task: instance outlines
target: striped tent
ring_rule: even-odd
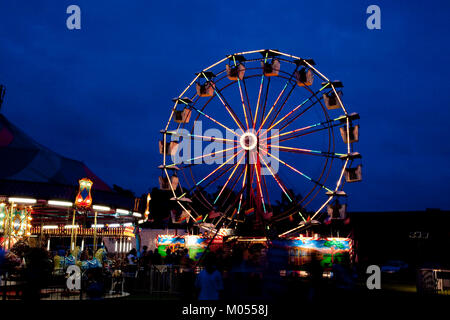
[[[64,157],[38,143],[20,129],[10,122],[4,115],[0,114],[0,180],[15,181],[21,181],[62,185],[77,186],[80,178],[87,177],[93,181],[96,190],[111,191],[110,187],[93,173],[86,165],[79,161]]]

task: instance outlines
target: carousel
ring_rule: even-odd
[[[141,229],[139,225],[147,221],[149,197],[143,199],[124,194],[112,189],[92,172],[84,163],[60,155],[37,142],[8,120],[4,115],[0,113],[0,151],[3,165],[0,169],[0,254],[5,257],[1,266],[2,295],[6,298],[10,296],[10,292],[22,292],[27,283],[23,278],[32,255],[36,258],[36,253],[51,264],[51,285],[58,288],[60,293],[66,290],[66,272],[70,266],[78,266],[84,275],[91,270],[101,270],[111,275],[117,270],[121,270],[125,253],[129,251]],[[2,90],[4,97],[4,86]]]
[[[15,288],[16,295],[26,283],[22,278],[22,271],[27,265],[30,253],[35,248],[45,251],[51,264],[51,274],[48,287],[44,288],[41,293],[43,299],[85,299],[89,292],[89,287],[93,274],[103,282],[107,281],[106,297],[124,296],[124,280],[122,272],[126,266],[123,257],[131,248],[133,239],[139,235],[140,228],[139,224],[147,220],[148,214],[121,208],[112,208],[103,203],[96,205],[90,192],[94,182],[87,178],[79,179],[79,190],[73,202],[65,200],[49,200],[19,197],[7,197],[0,205],[0,218],[2,237],[2,246],[6,253],[6,272],[3,276],[4,288]],[[80,277],[79,286],[67,287],[67,275],[74,271],[79,270]],[[11,295],[5,291],[5,296]]]

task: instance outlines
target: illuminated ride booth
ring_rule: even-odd
[[[204,235],[157,235],[157,247],[158,251],[163,258],[165,258],[167,250],[170,249],[172,253],[180,249],[187,249],[190,258],[195,261],[199,261],[206,250],[215,251],[220,248],[223,248],[224,242],[224,237],[230,231],[225,229],[221,229],[215,237],[212,237]]]
[[[297,237],[287,237],[278,240],[275,246],[282,249],[285,253],[287,270],[283,270],[283,276],[288,272],[294,272],[302,276],[308,275],[304,271],[305,267],[311,262],[311,257],[315,254],[320,261],[324,270],[328,273],[334,264],[338,264],[342,263],[353,255],[353,239],[346,237],[320,237],[316,235],[312,237],[301,235]],[[261,248],[267,249],[273,244],[264,237],[248,237],[238,236],[232,233],[233,230],[221,229],[215,237],[212,235],[158,235],[157,240],[158,253],[164,258],[168,249],[174,252],[180,249],[187,249],[190,258],[198,262],[207,249],[213,252],[219,249],[233,249],[236,245],[240,245],[248,249],[255,245]]]

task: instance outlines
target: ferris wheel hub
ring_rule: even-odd
[[[253,150],[257,147],[258,139],[256,135],[252,132],[248,131],[241,135],[240,139],[240,143],[243,149],[249,151]]]

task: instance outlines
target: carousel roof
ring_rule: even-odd
[[[95,203],[130,209],[134,207],[134,198],[125,196],[114,191],[102,180],[97,176],[82,162],[65,157],[53,151],[37,142],[23,131],[8,120],[4,115],[0,114],[0,157],[1,161],[0,172],[0,195],[13,196],[26,196],[41,199],[65,199],[70,201],[74,200],[78,190],[78,183],[79,179],[86,177],[93,181],[92,195]]]
[[[94,188],[98,190],[111,191],[111,188],[103,181],[99,178],[82,162],[64,157],[42,145],[37,142],[8,120],[4,115],[0,114],[0,156],[2,164],[0,168],[0,179],[8,180],[46,183],[77,186],[80,178],[86,177],[90,179],[94,182]]]

